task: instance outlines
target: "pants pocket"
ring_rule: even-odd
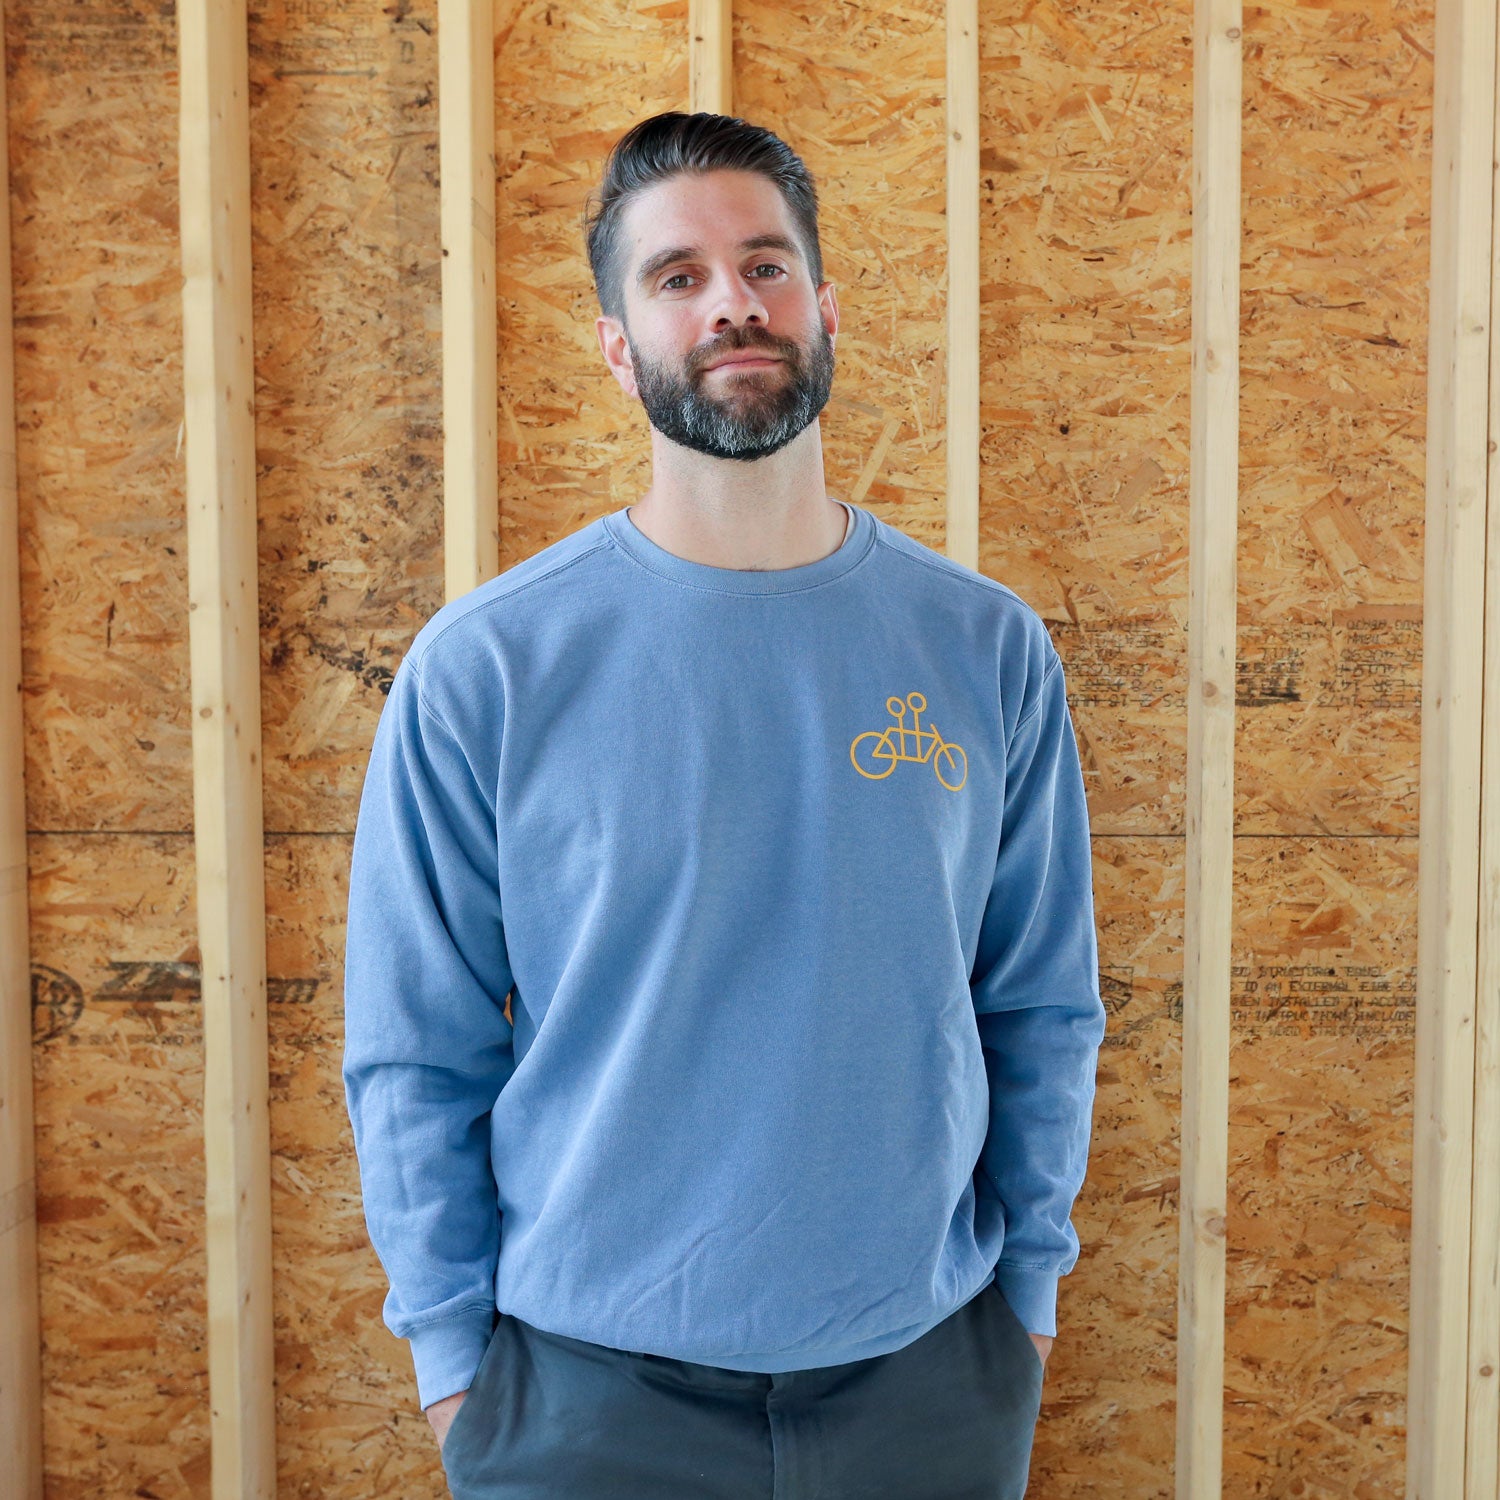
[[[461,1466],[464,1446],[470,1441],[470,1430],[477,1424],[483,1427],[483,1412],[485,1393],[501,1340],[501,1320],[497,1320],[484,1353],[466,1394],[446,1432],[440,1450],[440,1456],[445,1472],[451,1481],[455,1474],[455,1465]]]
[[[1023,1343],[1030,1358],[1032,1367],[1039,1378],[1044,1372],[1044,1363],[1031,1335],[1005,1297],[996,1277],[985,1290],[1000,1304],[1002,1319],[1012,1327],[1013,1333]]]

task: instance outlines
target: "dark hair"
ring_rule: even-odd
[[[817,219],[818,205],[814,180],[802,161],[775,133],[736,117],[707,113],[664,112],[637,122],[617,141],[606,160],[595,213],[585,212],[586,247],[602,313],[625,324],[624,273],[621,222],[625,206],[632,197],[655,184],[678,174],[698,174],[725,169],[759,172],[772,180],[786,200],[815,286],[822,284],[823,271]]]

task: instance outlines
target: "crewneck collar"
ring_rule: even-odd
[[[847,533],[839,548],[809,564],[783,569],[753,570],[723,568],[686,559],[662,548],[635,525],[626,507],[606,515],[602,522],[610,538],[630,557],[653,573],[680,584],[715,592],[741,594],[787,594],[822,585],[844,575],[860,562],[874,544],[875,523],[871,513],[859,506],[839,500],[851,518]]]

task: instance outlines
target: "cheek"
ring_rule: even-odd
[[[697,346],[708,341],[686,313],[668,311],[656,320],[649,336],[640,346],[643,357],[657,365],[680,370],[684,367]]]

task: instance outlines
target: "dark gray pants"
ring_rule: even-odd
[[[992,1279],[976,1296],[912,1343],[883,1356],[779,1374],[745,1372],[612,1348],[540,1330],[510,1315],[501,1316],[471,1387],[446,1435],[441,1454],[453,1500],[890,1500],[1020,1500],[1025,1493],[1044,1367],[1029,1336]]]

